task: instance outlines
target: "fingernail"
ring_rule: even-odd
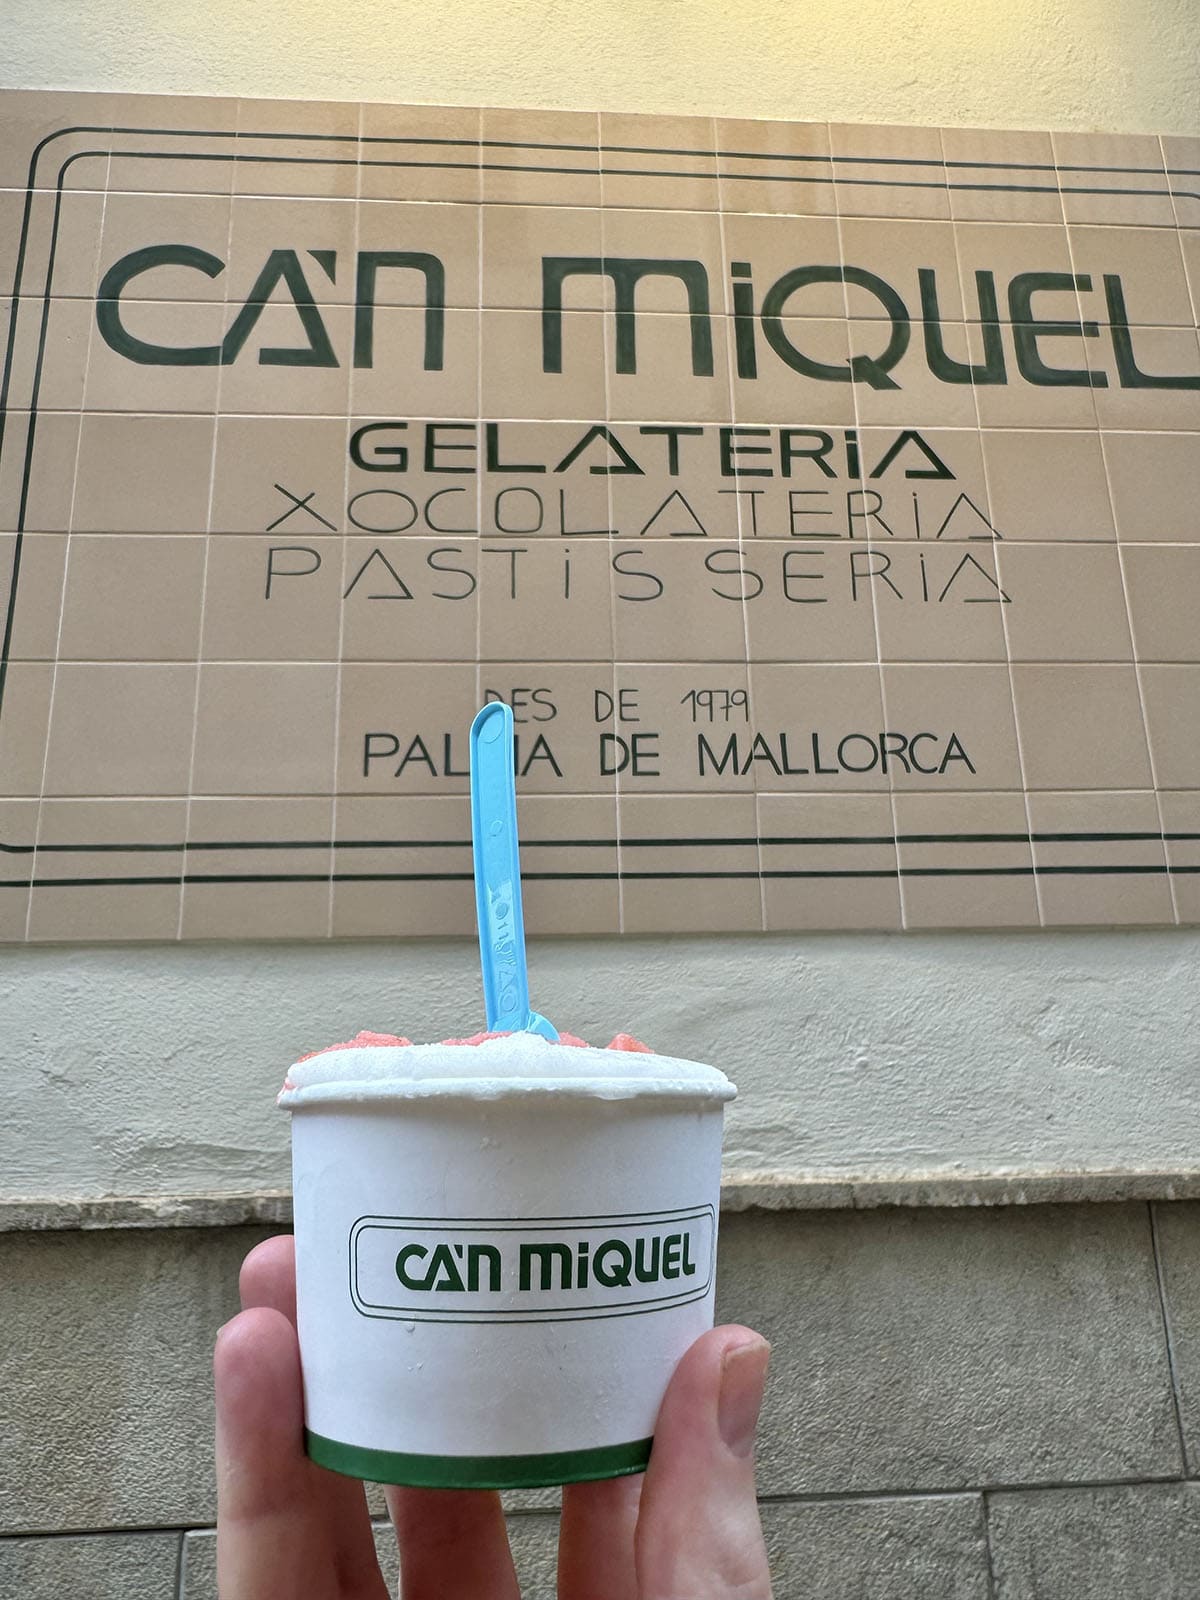
[[[718,1423],[721,1436],[731,1453],[742,1458],[748,1458],[753,1452],[757,1422],[762,1399],[771,1348],[766,1341],[760,1339],[736,1346],[725,1353],[722,1362],[718,1409]]]

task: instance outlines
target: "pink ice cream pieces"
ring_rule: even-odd
[[[651,1048],[634,1037],[626,1033],[617,1033],[608,1046],[608,1050],[637,1053],[653,1053]]]
[[[406,1037],[362,1030],[352,1040],[327,1046],[324,1050],[308,1052],[299,1058],[298,1064],[325,1052],[372,1047],[412,1047],[412,1041]],[[450,1038],[440,1041],[442,1045],[471,1047],[480,1045],[488,1040],[510,1037],[512,1033],[482,1031],[471,1036],[459,1038]],[[652,1054],[652,1049],[627,1033],[617,1033],[607,1048],[615,1051]],[[590,1047],[584,1039],[563,1031],[556,1042],[565,1046],[586,1049]],[[284,1082],[284,1090],[294,1089],[295,1085],[289,1077]]]

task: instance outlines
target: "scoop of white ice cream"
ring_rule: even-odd
[[[489,1037],[476,1044],[452,1043],[336,1046],[307,1057],[291,1068],[277,1103],[289,1109],[320,1102],[445,1097],[488,1099],[513,1096],[568,1095],[610,1099],[653,1096],[721,1102],[731,1100],[737,1091],[723,1073],[710,1065],[648,1053],[567,1045],[526,1032]]]

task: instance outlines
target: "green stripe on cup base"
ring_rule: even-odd
[[[448,1456],[401,1453],[345,1444],[306,1430],[306,1445],[308,1456],[320,1466],[367,1481],[417,1487],[495,1489],[548,1486],[621,1476],[644,1471],[650,1458],[652,1438],[592,1449],[539,1454],[502,1456]]]

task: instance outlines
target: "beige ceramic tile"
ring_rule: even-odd
[[[1149,665],[1141,669],[1141,683],[1145,706],[1146,726],[1153,758],[1155,778],[1159,789],[1200,789],[1200,665]]]
[[[237,101],[191,97],[185,101],[169,96],[124,95],[114,97],[114,129],[108,173],[109,191],[173,194],[230,194],[235,179]]]
[[[1102,227],[1073,227],[1069,233],[1074,272],[1090,277],[1094,293],[1083,296],[1084,314],[1103,322],[1110,320],[1114,304],[1121,307],[1131,326],[1195,326],[1195,318],[1181,251],[1182,234],[1154,229],[1106,226]],[[1119,291],[1105,282],[1112,275],[1120,279]]]
[[[1170,188],[1175,202],[1178,223],[1181,229],[1191,229],[1200,224],[1200,186],[1195,181],[1200,169],[1200,136],[1164,135],[1160,140]]]
[[[1200,654],[1200,547],[1152,546],[1147,545],[1124,552],[1124,570],[1138,658],[1144,662],[1197,662]]]
[[[831,216],[837,211],[827,123],[777,122],[719,118],[715,123],[721,206],[724,213],[767,213],[791,216]]]
[[[1112,926],[1161,925],[1175,922],[1158,806],[1153,793],[1094,793],[1034,793],[1029,800],[1044,922],[1048,926],[1079,925]]]
[[[226,298],[232,306],[240,307],[250,298],[275,251],[290,251],[311,297],[317,304],[354,303],[356,296],[357,207],[353,198],[280,198],[240,194],[232,200],[229,240],[225,256],[229,266],[223,280]],[[286,300],[288,291],[278,284],[272,293],[275,300]],[[407,246],[394,242],[390,248],[402,250]]]
[[[636,277],[633,299],[637,311],[703,312],[718,315],[732,309],[725,281],[722,251],[723,220],[714,212],[667,210],[651,213],[607,207],[600,215],[604,258],[608,272],[619,273],[621,263],[649,258],[665,263],[667,269]],[[605,286],[605,305],[615,304],[615,289]]]
[[[14,291],[23,298],[42,299],[45,295],[93,297],[96,292],[100,229],[104,198],[98,191],[77,189],[58,194],[45,191],[0,190],[0,222],[5,232],[0,248],[0,284],[6,297]]]
[[[444,302],[447,306],[476,308],[479,304],[480,212],[475,206],[437,202],[363,201],[356,208],[358,253],[380,257],[374,268],[374,293],[376,304],[427,305],[436,288],[435,277],[418,265],[392,264],[382,259],[390,254],[432,255],[440,262],[444,272]],[[372,269],[369,260],[357,268],[352,261],[338,269],[350,284],[352,298],[358,270],[366,281]]]
[[[38,147],[42,147],[32,172],[32,180],[40,188],[53,188],[61,162],[73,152],[107,144],[106,132],[112,126],[112,95],[6,90],[0,100],[0,187],[24,190],[31,177],[31,162]],[[97,187],[104,188],[104,174],[100,171]]]
[[[905,928],[958,928],[1038,927],[1039,913],[1024,795],[1011,793],[933,794],[898,793],[894,799]]]
[[[965,382],[950,383],[932,373],[919,327],[908,340],[897,330],[904,325],[855,319],[849,323],[850,350],[857,378],[854,388],[858,421],[862,426],[892,424],[897,427],[962,428],[976,425],[975,397],[968,371],[964,370]],[[926,327],[926,338],[935,338],[937,351],[967,370],[975,358],[965,323],[949,323]]]
[[[340,677],[338,793],[357,794],[448,796],[469,792],[468,730],[478,705],[478,673],[475,664],[445,664],[433,675],[426,664],[405,662],[386,664],[343,664]]]
[[[717,211],[720,205],[714,123],[708,118],[601,112],[600,119],[602,194],[604,207],[665,210]]]
[[[193,793],[216,795],[295,794],[328,794],[334,771],[337,667],[323,664],[203,664],[200,675],[192,772]]]
[[[483,540],[542,537],[551,538],[607,539],[610,527],[609,499],[611,478],[605,468],[618,466],[631,473],[638,469],[637,459],[628,452],[641,447],[636,430],[623,430],[629,442],[620,444],[628,460],[609,442],[618,436],[615,430],[593,432],[585,426],[547,422],[497,422],[484,425],[481,524]]]
[[[321,938],[329,932],[332,800],[273,797],[268,800],[197,798],[190,804],[181,933],[185,939],[279,938],[284,939]]]
[[[1074,132],[1055,132],[1052,138],[1063,196],[1064,213],[1069,223],[1111,223],[1174,227],[1176,220],[1166,178],[1161,147],[1157,136]]]
[[[692,317],[686,314],[647,313],[637,316],[633,343],[625,363],[619,343],[608,381],[608,417],[613,421],[702,422],[731,416],[731,400],[727,317]]]
[[[44,292],[47,282],[54,296],[95,298],[100,278],[99,268],[104,197],[93,190],[65,194],[51,228],[43,234],[35,222],[49,216],[48,208],[36,207],[31,213],[29,230],[26,239],[26,265],[21,286],[22,293]],[[12,207],[14,237],[24,221],[24,203]],[[49,261],[45,248],[51,244],[53,249],[53,263]],[[6,289],[12,280],[6,275],[2,280]]]
[[[829,126],[838,212],[843,217],[867,217],[949,219],[949,197],[940,134],[937,129],[833,123]]]
[[[811,931],[860,928],[892,931],[900,928],[900,906],[891,804],[886,795],[759,795],[757,802],[766,932]]]
[[[1200,322],[1200,197],[1190,203],[1192,219],[1186,227],[1182,225],[1178,237],[1184,260],[1194,315]],[[1200,181],[1196,186],[1200,190]]]
[[[38,413],[31,437],[29,413],[10,411],[6,420],[3,451],[0,455],[0,520],[5,528],[15,528],[20,521],[24,501],[24,526],[31,531],[64,531],[69,527],[80,425],[79,414]],[[27,460],[29,464],[28,487],[24,476]]]
[[[601,182],[599,174],[599,118],[595,113],[549,110],[488,109],[482,111],[481,134],[482,189],[484,204],[500,203],[599,207],[601,198]]]
[[[874,542],[871,548],[878,565],[885,557],[890,564],[874,588],[880,655],[882,662],[977,662],[1006,660],[1005,615],[1013,616],[1012,589],[1005,567],[1003,584],[997,567],[998,547],[986,540],[972,541],[949,540],[941,545],[891,545]]]
[[[426,422],[404,419],[354,416],[351,420],[345,522],[349,528],[371,535],[448,535],[453,540],[474,534],[478,528],[479,492],[478,473],[484,461],[487,432],[474,422],[445,420]]]
[[[204,538],[197,536],[160,537],[101,535],[76,535],[69,542],[58,651],[60,660],[97,661],[190,661],[198,656],[205,567]]]
[[[478,571],[480,558],[478,541],[470,538],[457,541],[377,537],[345,540],[340,581],[342,625],[341,652],[342,660],[472,661],[475,657],[479,635]]]
[[[565,312],[545,329],[541,315],[535,312],[488,310],[481,315],[482,373],[481,402],[484,416],[494,418],[601,421],[605,414],[606,354],[605,318],[597,313]],[[555,352],[552,345],[561,319],[561,351]]]
[[[333,661],[337,660],[343,603],[343,540],[322,536],[279,534],[270,537],[232,536],[211,539],[205,569],[202,655],[205,661]]]
[[[593,795],[616,799],[620,749],[602,736],[612,727],[596,720],[612,700],[613,672],[608,661],[593,667],[570,664],[523,661],[485,662],[480,671],[479,702],[501,698],[513,706],[516,771],[521,795]],[[639,766],[661,765],[661,761],[643,757],[639,747]]]
[[[746,661],[746,638],[743,598],[756,584],[747,571],[736,543],[655,540],[614,542],[611,551],[617,658],[624,661]]]
[[[744,544],[742,562],[749,575],[745,580],[750,658],[756,662],[877,662],[877,649],[874,619],[874,588],[888,577],[892,564],[891,552],[877,552],[864,542],[852,545],[843,540],[818,543],[799,539]],[[724,557],[725,565],[732,569],[732,557]]]
[[[1139,328],[1130,329],[1124,339],[1123,362],[1110,350],[1097,349],[1088,356],[1108,376],[1108,387],[1095,389],[1096,412],[1101,428],[1172,431],[1194,431],[1200,412],[1200,336],[1195,328]],[[1114,342],[1120,337],[1114,330]]]
[[[737,539],[741,490],[754,488],[758,480],[739,475],[741,467],[761,467],[763,458],[745,452],[771,448],[768,430],[742,429],[647,424],[641,428],[615,427],[612,434],[640,470],[614,472],[610,477],[613,527],[621,538]],[[769,531],[764,509],[763,532]]]
[[[1163,823],[1168,863],[1172,870],[1172,883],[1178,919],[1181,924],[1190,925],[1200,924],[1200,791],[1167,791],[1158,796]]]
[[[1150,787],[1150,767],[1143,724],[1137,673],[1131,664],[1017,664],[1012,667],[1013,688],[1026,780],[1029,790],[1145,789]]]
[[[465,107],[403,106],[369,103],[362,105],[361,144],[362,148],[361,197],[367,199],[456,201],[479,202],[481,192],[479,137],[482,113],[477,109]]]
[[[624,934],[672,933],[718,928],[728,933],[761,931],[762,911],[755,801],[752,795],[629,796],[622,794],[619,807],[621,835],[621,929]]]
[[[106,799],[90,797],[79,799],[45,799],[40,808],[35,883],[79,878],[174,877],[177,886],[182,871],[187,812],[186,800]]]
[[[0,769],[3,773],[3,793],[6,798],[40,795],[49,721],[54,670],[51,664],[12,662],[6,673],[3,714],[0,718]]]
[[[722,758],[730,758],[720,781],[728,787],[735,767],[752,782],[760,794],[887,790],[887,778],[878,759],[880,736],[885,727],[879,670],[875,665],[816,665],[803,659],[771,664],[753,661],[750,671],[753,719],[750,727],[707,732],[708,745]],[[729,737],[735,731],[739,737],[733,751],[729,751]]]
[[[412,416],[476,418],[479,414],[479,362],[480,314],[472,309],[451,308],[438,318],[417,307],[378,306],[374,314],[370,364],[354,367],[350,389],[356,413],[385,415],[394,410]]]
[[[1122,662],[1132,660],[1133,654],[1120,561],[1116,546],[1041,543],[1017,544],[1006,541],[997,546],[999,576],[1013,603],[1005,610],[1010,658],[1015,662],[1043,661]]]
[[[854,532],[880,540],[905,539],[952,543],[991,541],[996,535],[989,515],[990,507],[980,434],[973,427],[953,430],[877,428],[861,428],[855,437],[857,448],[852,470],[848,440],[844,450],[835,448],[826,459],[857,497],[850,508],[857,526]],[[818,481],[810,472],[804,481],[807,487]]]
[[[33,292],[16,283],[16,270],[24,226],[26,195],[19,190],[0,188],[0,291],[7,297],[15,288],[24,292]],[[93,205],[102,203],[99,196],[92,196]],[[81,194],[71,198],[82,202],[86,198]]]
[[[519,801],[524,921],[528,937],[616,933],[620,925],[620,888],[618,879],[617,808],[615,797],[578,796],[567,799],[523,794]]]
[[[1196,516],[1200,498],[1200,433],[1153,434],[1108,432],[1103,435],[1103,445],[1119,537],[1124,541],[1166,541],[1184,543],[1200,541],[1200,517]]]
[[[733,287],[740,285],[739,294],[749,295],[756,315],[778,284],[776,299],[783,297],[778,309],[790,317],[844,318],[846,311],[846,288],[841,276],[844,261],[869,270],[879,270],[870,225],[863,225],[859,255],[843,249],[837,220],[833,215],[800,219],[789,216],[739,214],[735,212],[722,217],[726,270],[726,295],[730,310],[734,310]],[[821,273],[813,281],[783,282],[791,273],[809,267],[821,268]],[[879,314],[878,305],[868,306],[863,314]]]
[[[38,804],[31,800],[0,800],[0,941],[7,943],[21,942],[25,940],[30,888],[34,862],[33,846],[36,835]]]
[[[1079,286],[1067,285],[1032,293],[1021,285],[1027,275],[1050,276],[1055,279],[1066,279],[1074,273],[1068,235],[1060,214],[1055,222],[1029,223],[956,222],[954,232],[969,321],[994,320],[988,298],[994,295],[995,308],[1001,321],[1027,322],[1033,317],[1079,320]],[[978,274],[990,275],[981,287]]]
[[[1053,222],[1062,220],[1062,208],[1053,161],[1053,146],[1049,133],[958,128],[941,129],[952,213],[956,221]]]
[[[793,425],[804,424],[815,418],[822,427],[853,426],[856,419],[855,396],[857,386],[852,380],[848,327],[844,320],[782,316],[770,325],[773,336],[769,339],[760,331],[756,341],[756,376],[742,375],[745,367],[735,367],[733,382],[733,417],[738,422],[772,422]],[[888,340],[878,341],[879,325],[875,325],[876,339],[869,348],[878,355]]]
[[[543,257],[577,258],[598,263],[595,271],[569,273],[561,282],[562,306],[568,310],[603,310],[612,296],[598,266],[602,253],[601,211],[567,207],[516,205],[484,206],[481,219],[483,270],[482,281],[483,305],[490,308],[540,311],[543,303]],[[473,301],[479,296],[479,285],[469,286]],[[448,208],[461,215],[465,208]]]
[[[207,520],[215,422],[210,418],[195,416],[129,416],[121,414],[85,415],[82,426],[71,529],[81,532],[203,532]],[[162,470],[169,461],[171,471]]]
[[[338,800],[332,933],[338,937],[471,935],[475,929],[475,908],[471,861],[469,800],[464,792],[439,797],[387,796],[344,796]],[[379,1018],[380,1027],[404,1026],[393,1016]]]
[[[332,305],[309,308],[307,324],[302,318],[298,305],[289,299],[272,301],[262,306],[237,357],[220,367],[220,405],[223,412],[241,413],[346,416],[349,404],[351,363],[355,336],[355,317],[351,307]],[[376,312],[376,361],[381,361],[379,324],[390,312],[382,308]],[[365,374],[355,371],[356,386]]]
[[[614,669],[609,660],[590,665],[536,662],[525,659],[485,662],[479,670],[478,702],[503,701],[511,706],[514,720],[516,766],[520,795],[591,795],[614,801],[618,785],[619,750],[608,737],[615,727],[612,712],[616,699]]]
[[[301,101],[239,100],[234,181],[234,194],[288,194],[326,198],[353,198],[358,192],[358,143],[360,108],[357,104],[328,101]]]
[[[132,253],[167,242],[207,254],[227,269],[210,273],[193,263],[174,261],[152,266],[130,278],[123,293],[136,300],[224,302],[227,294],[231,202],[228,196],[154,194],[113,192],[106,196],[98,262],[92,268],[94,284],[99,285],[108,272]]]
[[[65,535],[27,533],[19,539],[17,535],[0,535],[0,593],[6,606],[15,580],[17,586],[8,656],[9,661],[53,660],[57,650],[67,540]]]
[[[33,375],[38,406],[49,410],[70,411],[82,409],[95,307],[87,301],[79,299],[52,300],[45,323],[44,359],[40,373]],[[125,363],[131,381],[139,386],[143,373],[151,369],[139,369]],[[31,319],[18,310],[18,329],[26,333],[31,332]],[[43,320],[40,314],[37,320],[39,329]]]
[[[196,670],[195,665],[63,663],[57,668],[45,772],[45,794],[66,797],[96,795],[163,797],[187,794]]]
[[[619,794],[754,791],[760,755],[769,760],[771,753],[755,748],[750,706],[749,671],[744,663],[698,663],[686,666],[639,662],[617,664],[614,694],[597,704],[597,713],[609,712],[596,728],[604,743],[604,767],[616,767]]]
[[[891,737],[880,742],[879,761],[895,791],[1020,790],[1022,777],[1014,724],[1012,693],[1007,667],[990,664],[961,665],[950,671],[938,664],[885,664],[882,670],[885,726]]]
[[[48,404],[39,394],[44,371],[39,374],[38,363],[44,313],[40,300],[23,299],[0,303],[0,332],[5,338],[5,358],[9,404],[18,409]],[[85,350],[87,336],[77,319],[81,302],[62,301],[52,303],[51,311],[56,317],[56,326],[69,327],[76,341],[83,337]],[[74,398],[69,402],[72,409],[78,406],[82,390],[79,374],[72,374]],[[78,363],[81,372],[85,352]],[[74,316],[70,309],[73,305],[77,308]]]
[[[995,358],[995,325],[967,323],[967,348],[975,365],[997,372],[996,378],[977,376],[975,394],[981,428],[1095,429],[1097,392],[1092,386],[1093,367],[1105,352],[1094,358],[1086,346],[1096,341],[1077,332],[1057,333],[1055,327],[1078,327],[1074,289],[1055,290],[1052,303],[1045,292],[1034,304],[1035,323],[1016,323],[1000,328],[1000,347],[1005,356],[1003,378]],[[1087,324],[1098,335],[1098,326]]]
[[[288,417],[223,417],[217,423],[211,526],[215,533],[272,532],[281,544],[303,544],[343,528],[345,521],[347,458],[347,425],[344,420]],[[364,487],[385,481],[382,474],[363,474]]]
[[[151,301],[138,302],[123,297],[117,313],[124,336],[146,348],[144,363],[133,363],[125,353],[115,351],[97,331],[91,335],[83,407],[90,412],[157,412],[211,414],[216,408],[220,367],[215,361],[225,329],[225,309],[216,303]],[[211,364],[185,364],[183,360],[157,359],[165,352],[205,351],[213,354]]]
[[[178,925],[186,807],[185,801],[109,800],[46,800],[41,807],[36,873],[31,900],[29,934],[31,940],[175,939]]]
[[[842,256],[848,267],[860,269],[880,280],[898,294],[918,332],[922,315],[938,314],[944,322],[958,322],[966,315],[979,315],[973,284],[966,310],[960,285],[955,230],[949,222],[846,217],[840,221]],[[872,284],[850,281],[847,285],[847,301],[850,317],[865,319],[891,318],[894,311],[886,295]],[[921,272],[933,278],[923,290]],[[923,293],[930,301],[927,312],[924,307]]]
[[[505,661],[518,655],[529,661],[604,662],[613,659],[612,597],[614,582],[609,541],[560,541],[516,536],[484,540],[479,551],[479,652],[482,661]],[[641,590],[646,584],[640,580],[621,580]]]
[[[987,470],[991,518],[1004,540],[1107,541],[1115,537],[1104,458],[1098,435],[1089,432],[1052,430],[1042,431],[990,430],[983,433],[983,447]]]

